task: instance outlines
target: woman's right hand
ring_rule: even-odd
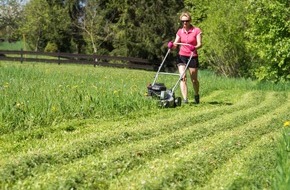
[[[171,41],[169,41],[167,45],[168,47],[168,49],[172,49],[173,47],[173,42]]]

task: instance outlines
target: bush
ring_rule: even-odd
[[[289,52],[290,44],[290,27],[290,19],[289,21],[290,13],[290,8],[289,1],[281,0],[260,0],[256,1],[250,1],[248,7],[247,22],[249,26],[247,31],[247,35],[249,39],[247,45],[248,52],[251,52],[256,69],[254,73],[256,78],[260,80],[266,80],[276,82],[281,81],[285,81],[290,80],[290,56]]]
[[[58,47],[56,43],[52,42],[48,42],[44,50],[46,52],[58,52]]]
[[[249,75],[249,63],[245,47],[245,37],[244,33],[246,28],[245,18],[246,10],[244,5],[244,1],[239,0],[227,1],[220,1],[215,0],[202,3],[205,1],[197,1],[190,9],[192,2],[188,0],[187,5],[192,13],[194,19],[193,24],[197,23],[203,32],[203,47],[200,51],[201,58],[205,60],[210,68],[215,72],[224,76],[237,77],[241,76],[246,77]],[[197,4],[203,7],[196,6]],[[200,12],[201,9],[204,12]]]

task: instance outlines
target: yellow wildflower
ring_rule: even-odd
[[[9,87],[9,83],[6,82],[3,86],[4,88],[8,88]]]
[[[54,106],[52,106],[51,109],[52,112],[54,112],[58,109]]]
[[[290,126],[290,121],[286,121],[285,123],[284,121],[284,127],[286,127]]]

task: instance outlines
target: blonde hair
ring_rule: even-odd
[[[191,22],[191,15],[187,12],[183,12],[182,14],[181,12],[180,19],[181,21],[182,19],[182,17],[187,17],[189,21],[190,20]]]

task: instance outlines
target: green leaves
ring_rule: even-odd
[[[289,80],[288,76],[290,73],[290,58],[289,49],[290,47],[289,42],[290,33],[289,26],[290,22],[289,18],[290,14],[290,10],[289,3],[285,1],[274,0],[270,1],[260,0],[259,1],[251,2],[248,6],[248,13],[246,18],[249,25],[247,32],[248,39],[247,46],[249,52],[251,56],[255,58],[254,62],[256,63],[255,68],[255,76],[260,80],[269,80],[274,82],[283,81]]]
[[[205,52],[201,56],[205,56],[205,60],[213,70],[218,73],[227,76],[235,77],[240,76],[247,74],[245,69],[247,66],[247,58],[244,47],[244,43],[245,37],[243,32],[244,32],[246,26],[244,16],[245,12],[244,8],[244,3],[240,1],[230,1],[232,2],[224,1],[215,1],[210,3],[207,7],[207,14],[206,19],[199,24],[203,31],[203,38],[204,46],[200,51]]]

